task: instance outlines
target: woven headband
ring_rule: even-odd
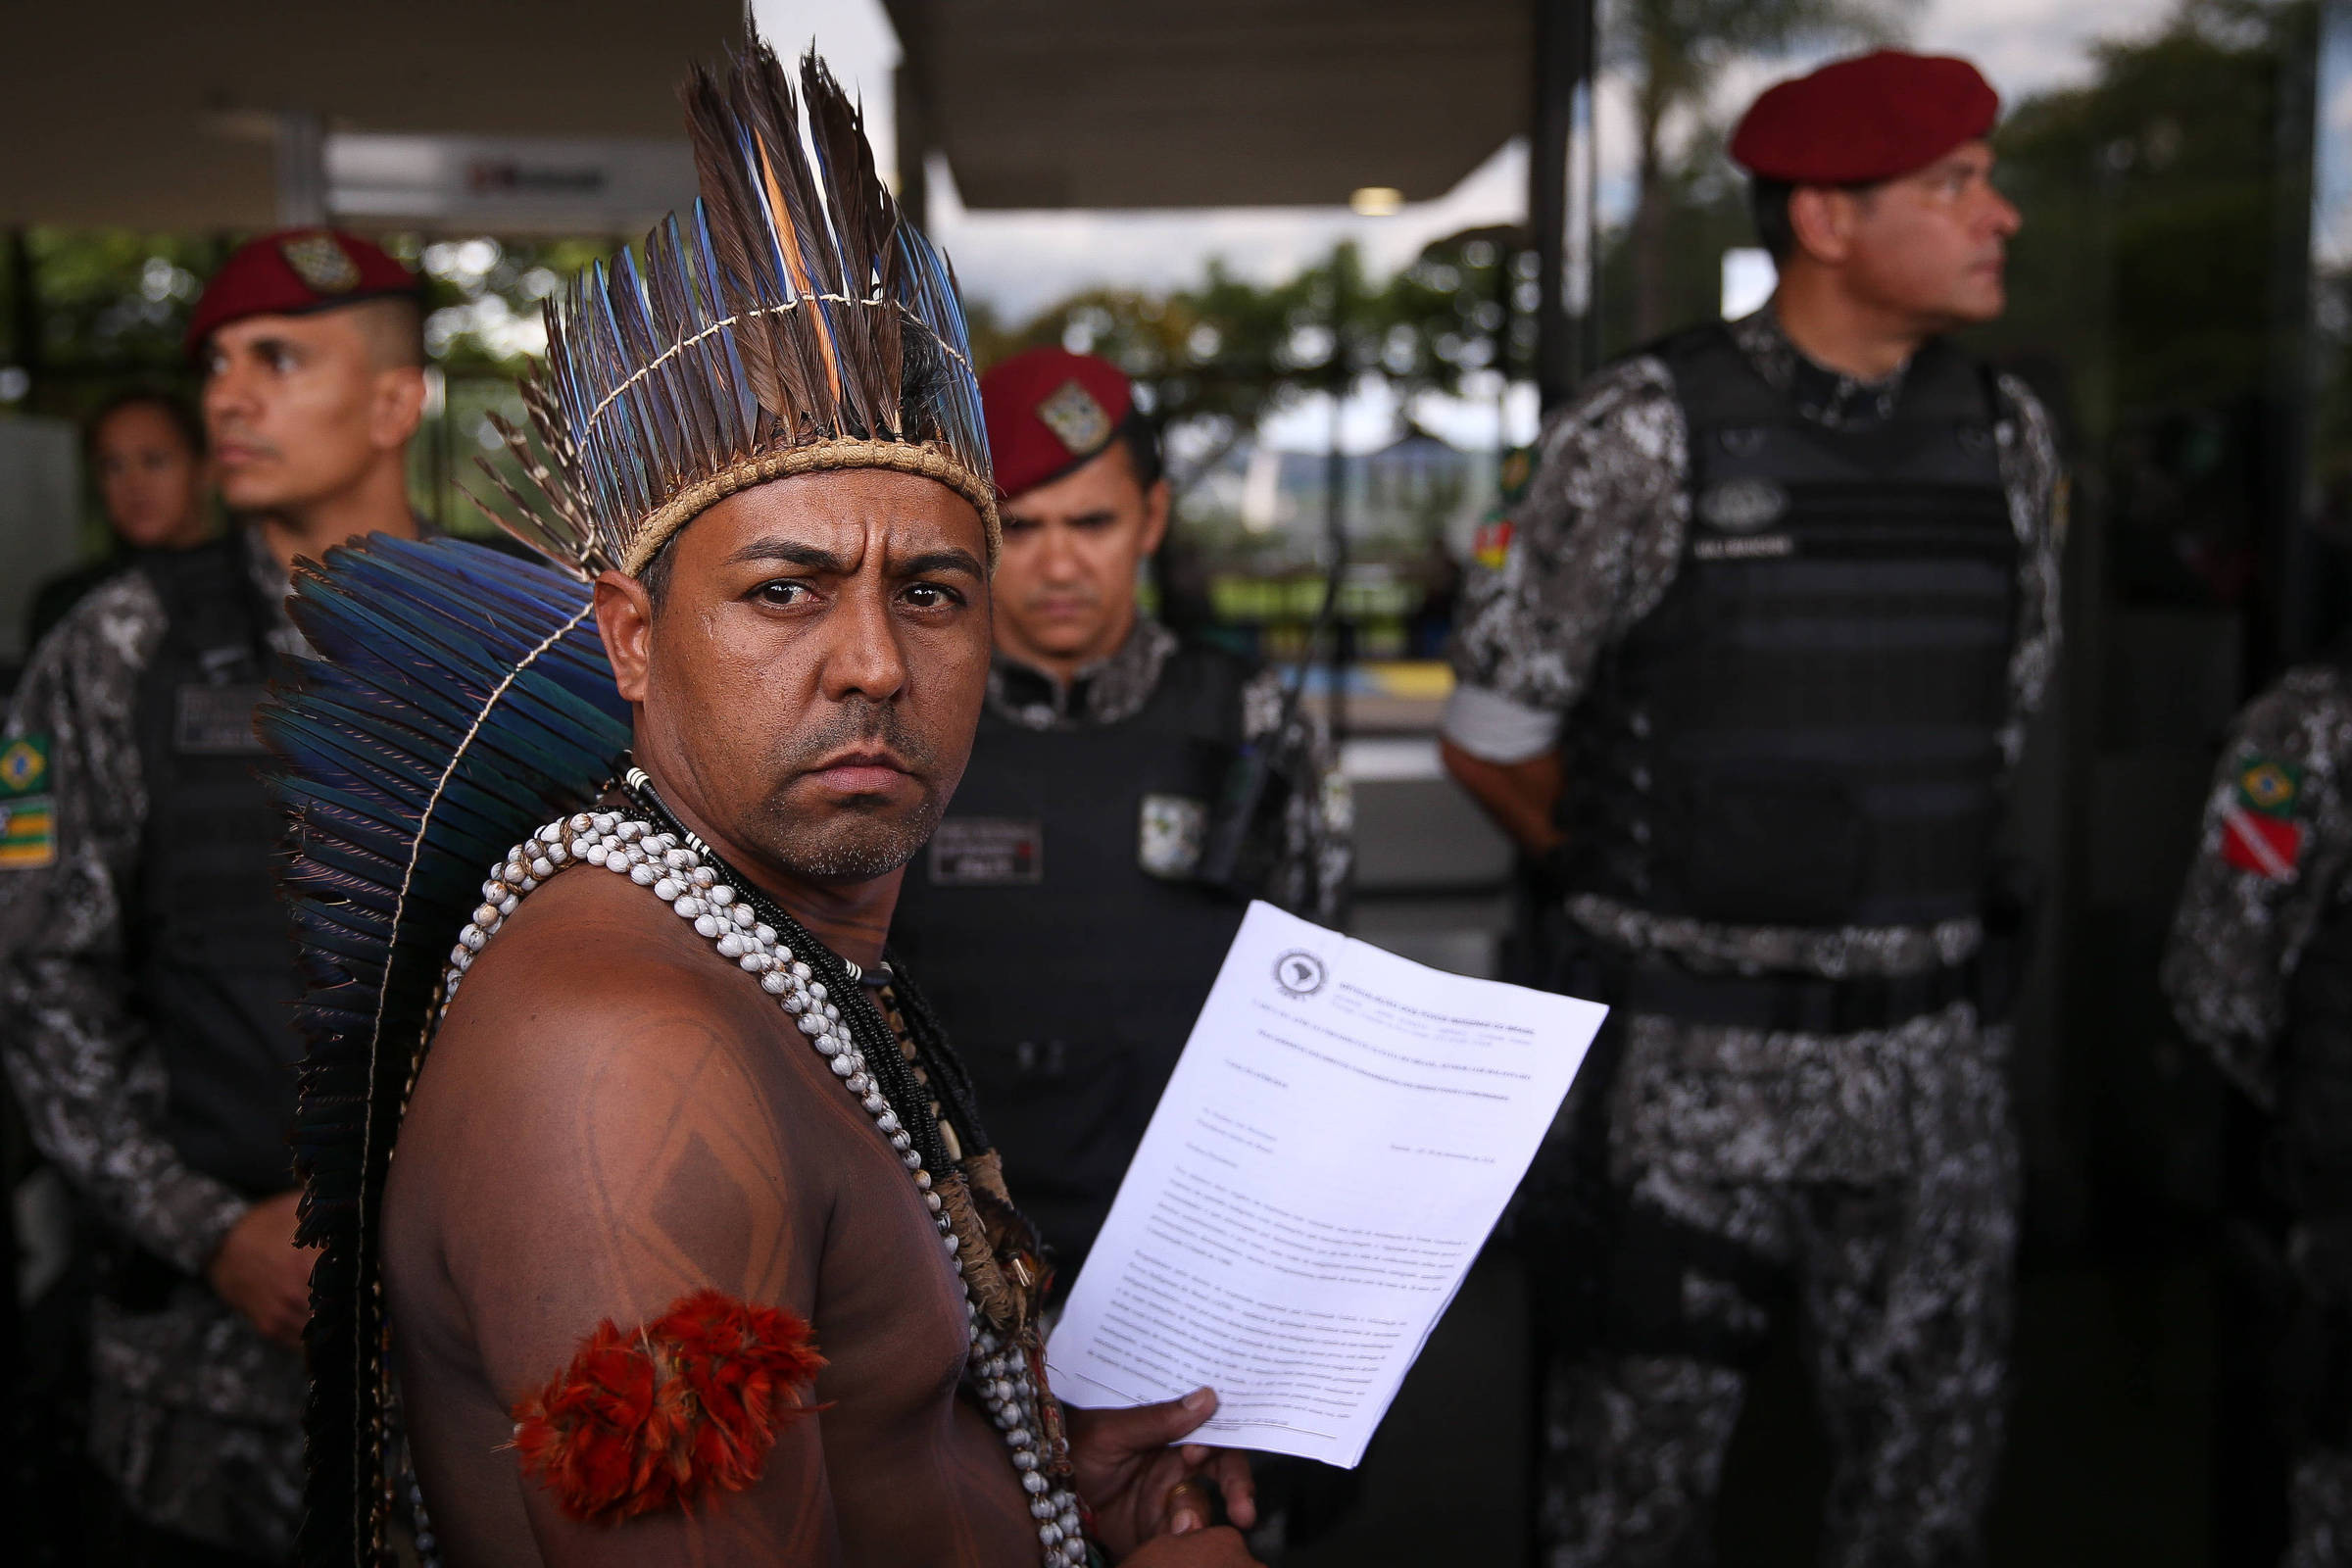
[[[944,484],[973,506],[980,514],[986,538],[987,564],[993,573],[1001,554],[1001,523],[992,484],[942,452],[904,443],[837,439],[750,458],[688,487],[647,516],[639,526],[617,568],[635,577],[670,538],[694,518],[723,499],[762,484],[793,476],[839,469],[879,468],[924,476]]]

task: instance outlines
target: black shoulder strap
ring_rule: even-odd
[[[268,612],[252,573],[243,533],[235,530],[188,550],[156,554],[141,561],[136,568],[146,576],[164,606],[169,638],[198,651],[233,647],[252,651],[260,667],[268,668]]]
[[[1917,351],[1909,367],[1895,417],[1905,422],[1989,424],[1997,420],[1999,409],[1996,375],[1991,366],[1942,338],[1932,338]]]
[[[1169,703],[1182,723],[1192,733],[1239,747],[1243,740],[1241,694],[1258,667],[1250,661],[1213,644],[1184,638],[1162,668],[1156,699]]]
[[[1788,402],[1756,369],[1737,341],[1729,323],[1713,322],[1680,332],[1660,341],[1653,351],[1667,368],[1689,429],[1694,431],[1728,425],[1768,423],[1793,416]]]

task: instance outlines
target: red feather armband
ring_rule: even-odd
[[[711,1289],[677,1299],[662,1317],[626,1334],[608,1319],[589,1334],[564,1373],[514,1406],[514,1440],[526,1475],[547,1489],[569,1517],[605,1525],[666,1509],[686,1510],[715,1491],[740,1491],[758,1478],[783,1420],[810,1409],[801,1394],[823,1364],[807,1322],[789,1311],[736,1300]]]

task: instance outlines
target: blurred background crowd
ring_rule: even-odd
[[[2243,699],[2333,637],[2352,598],[2352,3],[2321,0],[1211,0],[1162,7],[763,0],[753,11],[779,48],[813,38],[857,89],[903,199],[956,264],[981,365],[1047,343],[1115,361],[1164,434],[1174,519],[1145,596],[1169,624],[1271,660],[1304,659],[1357,802],[1350,931],[1429,963],[1496,974],[1516,894],[1511,849],[1442,774],[1436,733],[1461,585],[1523,483],[1540,417],[1595,368],[1674,327],[1751,312],[1773,287],[1724,138],[1762,84],[1878,41],[1970,56],[2003,93],[1998,183],[2021,212],[2005,317],[1968,339],[2052,410],[2074,484],[2064,550],[2066,665],[2026,752],[2016,833],[2044,892],[2014,1060],[2026,1177],[2015,1407],[1989,1549],[2004,1564],[2271,1562],[2280,1528],[2256,1348],[2270,1288],[2248,1243],[2258,1141],[2242,1103],[2172,1022],[2155,975],[2224,727]],[[411,495],[442,531],[483,535],[475,462],[509,463],[489,416],[521,416],[512,379],[544,341],[537,307],[565,277],[692,196],[670,90],[684,61],[715,56],[738,24],[733,0],[482,7],[419,0],[398,19],[261,2],[203,18],[179,6],[17,7],[0,31],[0,690],[79,593],[134,562],[217,531],[181,333],[205,278],[252,232],[327,220],[370,235],[426,279],[427,413],[412,454]],[[1534,1410],[1520,1360],[1523,1301],[1504,1256],[1476,1273],[1363,1473],[1301,1537],[1297,1562],[1521,1560]],[[12,1124],[4,1148],[15,1237],[7,1520],[40,1561],[76,1561],[73,1300],[86,1289],[66,1192]],[[1809,1561],[1824,1461],[1792,1343],[1765,1362],[1728,1459],[1718,1536],[1729,1562]],[[1330,637],[1312,640],[1330,581],[1340,596]]]

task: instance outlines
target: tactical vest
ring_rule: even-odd
[[[890,942],[919,980],[967,1066],[1010,1186],[1054,1249],[1065,1288],[1100,1228],[1245,911],[1244,902],[1192,881],[1211,813],[1243,742],[1240,693],[1250,672],[1238,658],[1188,643],[1169,659],[1145,709],[1117,724],[1033,731],[984,711],[968,767],[931,842],[907,867]]]
[[[189,1164],[252,1198],[282,1192],[294,1185],[288,1141],[296,1101],[296,1068],[302,1054],[290,1012],[301,992],[290,928],[273,881],[284,826],[255,771],[265,756],[251,722],[271,663],[267,632],[273,619],[250,569],[245,536],[234,532],[220,541],[141,566],[166,607],[166,630],[139,684],[135,724],[150,804],[129,933],[136,1004],[161,1051],[169,1087],[163,1132]]]
[[[2019,547],[2003,490],[1990,376],[1955,349],[1932,343],[1915,356],[1891,419],[1864,430],[1834,430],[1806,418],[1762,377],[1723,326],[1671,338],[1662,348],[1688,424],[1691,519],[1676,578],[1660,604],[1612,650],[1565,740],[1569,784],[1560,818],[1575,862],[1569,885],[1648,910],[1723,923],[1818,927],[1921,924],[1979,912],[1988,880],[2003,763],[1996,736],[2007,715]]]

